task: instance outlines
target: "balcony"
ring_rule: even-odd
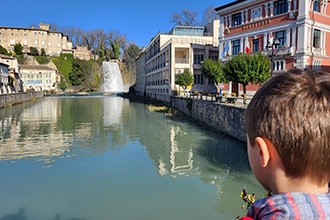
[[[175,63],[178,64],[188,64],[189,63],[187,58],[175,58]]]
[[[293,55],[293,47],[288,47],[282,46],[284,47],[278,48],[276,49],[275,54],[279,56],[288,56]]]
[[[323,55],[324,53],[324,49],[319,47],[313,47],[313,48],[312,50],[314,54],[319,55]]]
[[[283,47],[270,50],[264,49],[262,52],[263,54],[267,56],[271,56],[272,51],[273,51],[273,55],[274,57],[277,56],[292,56],[294,54],[293,49],[293,47],[287,47],[283,46]]]

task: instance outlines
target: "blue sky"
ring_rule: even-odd
[[[169,32],[173,26],[170,22],[170,17],[172,13],[178,13],[186,9],[197,12],[197,19],[201,20],[204,10],[210,6],[217,7],[233,1],[234,0],[167,0],[163,1],[153,0],[94,0],[90,1],[82,0],[57,0],[53,1],[37,0],[1,0],[1,8],[3,12],[0,21],[0,26],[27,28],[32,24],[38,24],[42,22],[51,24],[55,24],[59,27],[74,27],[83,29],[85,31],[98,29],[102,29],[105,31],[114,30],[126,35],[128,41],[133,42],[140,47],[147,46],[151,38],[155,36],[158,32]]]

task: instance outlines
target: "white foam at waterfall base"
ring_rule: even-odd
[[[108,93],[119,93],[124,92],[124,87],[120,69],[119,68],[118,63],[114,62],[108,62],[104,61],[102,64],[103,70],[103,84],[102,89],[103,87],[103,92]]]

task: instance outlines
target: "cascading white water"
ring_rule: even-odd
[[[119,93],[124,92],[124,87],[120,69],[119,68],[118,63],[114,62],[108,62],[104,61],[102,64],[103,70],[103,86],[102,86],[104,94],[105,93]]]

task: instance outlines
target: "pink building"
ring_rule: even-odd
[[[322,70],[330,72],[330,44],[326,43],[330,36],[330,3],[326,0],[237,0],[225,5],[214,8],[220,18],[219,49],[219,57],[222,61],[226,61],[232,56],[242,53],[262,52],[269,56],[272,61],[272,74],[279,74],[293,68],[309,68]],[[258,88],[251,87],[248,90],[252,91]]]

